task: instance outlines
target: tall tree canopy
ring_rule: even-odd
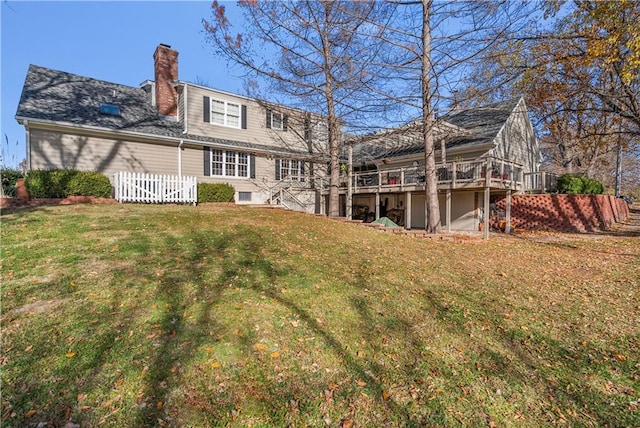
[[[640,138],[640,3],[632,0],[608,1],[576,1],[550,0],[541,3],[548,19],[545,26],[531,24],[529,31],[511,35],[493,46],[475,67],[475,77],[465,90],[476,99],[502,97],[507,93],[525,94],[528,104],[537,120],[537,127],[549,166],[558,172],[578,172],[610,182],[617,146],[622,144],[625,154],[633,156]],[[543,19],[539,13],[534,19]]]
[[[339,187],[340,159],[344,127],[356,128],[373,112],[382,113],[389,104],[385,99],[372,99],[371,87],[382,88],[386,87],[385,70],[378,63],[382,48],[377,27],[366,25],[370,22],[385,22],[392,14],[393,7],[383,2],[367,1],[352,2],[348,1],[325,2],[313,1],[291,2],[262,2],[247,0],[238,2],[244,14],[243,32],[235,32],[222,4],[213,1],[211,19],[203,22],[209,40],[219,55],[243,69],[249,77],[259,77],[270,84],[274,92],[285,96],[288,103],[295,103],[306,110],[320,113],[326,117],[328,132],[328,152],[330,160],[329,216],[339,216]]]

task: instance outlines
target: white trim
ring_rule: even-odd
[[[226,150],[214,147],[210,147],[210,172],[209,177],[221,177],[237,179],[251,179],[251,156],[249,152],[234,150]],[[214,174],[214,150],[221,152],[221,159],[215,162],[216,164],[220,164],[220,167],[222,174]],[[228,162],[227,164],[228,154],[235,153],[235,161],[228,164],[230,165],[234,165],[234,175],[227,175],[227,170]],[[238,175],[239,167],[245,164],[240,164],[240,155],[245,155],[247,160],[246,165],[246,176]]]
[[[242,104],[234,102],[209,97],[209,109],[210,107],[209,123],[214,125],[227,127],[235,129],[241,129],[243,117],[242,116]],[[229,117],[236,117],[236,116],[230,115],[229,108],[231,105],[236,106],[238,110],[237,115],[237,126],[229,124]],[[217,111],[214,112],[214,103],[222,104],[223,112]],[[223,123],[221,123],[214,121],[214,113],[219,116],[222,113]]]
[[[284,130],[284,117],[285,117],[284,113],[272,110],[269,110],[270,121],[270,125],[271,129],[283,131],[281,130]],[[280,115],[280,126],[278,127],[274,126],[274,114],[279,115]]]
[[[280,159],[279,170],[279,175],[281,180],[301,181],[305,178],[302,172],[302,167],[304,161],[296,159]],[[283,162],[289,164],[285,171],[287,172],[286,177],[283,173]],[[297,162],[297,168],[294,168],[292,164],[293,162]]]

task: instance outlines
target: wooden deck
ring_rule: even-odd
[[[525,190],[525,176],[522,165],[499,159],[489,158],[481,161],[451,162],[437,166],[436,173],[438,190],[469,189],[474,189],[478,190],[487,188],[517,191]],[[410,192],[425,190],[425,177],[424,168],[418,167],[401,167],[403,168],[380,169],[376,171],[356,172],[352,175],[352,183],[351,190],[353,194],[374,194]],[[348,189],[346,174],[340,186],[340,193],[347,193]]]

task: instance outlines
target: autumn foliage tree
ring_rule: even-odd
[[[640,133],[640,19],[640,3],[631,0],[609,1],[571,1],[550,0],[542,3],[545,8],[534,15],[534,19],[548,18],[545,26],[530,25],[529,31],[506,35],[502,42],[494,45],[476,65],[473,83],[467,86],[466,91],[475,94],[476,98],[489,98],[502,97],[506,94],[524,94],[536,120],[538,132],[549,167],[558,172],[579,172],[610,183],[615,156],[619,144],[625,154],[632,154],[638,146]]]

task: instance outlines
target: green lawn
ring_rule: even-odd
[[[85,426],[356,426],[640,426],[640,241],[636,238],[598,236],[525,234],[482,241],[440,242],[396,236],[324,218],[275,210],[215,206],[87,205],[35,209],[2,214],[2,367],[2,427],[78,424]]]

